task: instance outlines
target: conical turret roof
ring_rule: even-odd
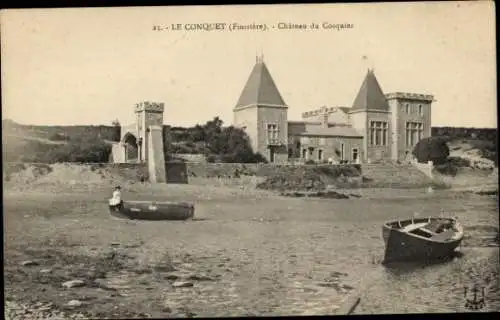
[[[262,58],[257,58],[257,60],[235,107],[236,109],[248,106],[278,106],[287,107],[267,67]]]
[[[362,110],[372,110],[389,111],[389,106],[382,90],[374,74],[373,70],[368,69],[368,71],[355,99],[351,111]]]

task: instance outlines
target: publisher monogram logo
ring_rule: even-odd
[[[469,309],[470,310],[479,310],[485,307],[485,293],[484,295],[485,288],[476,284],[471,288],[469,287],[464,287],[464,293],[465,305],[464,303],[465,308]]]

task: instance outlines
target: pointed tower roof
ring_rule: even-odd
[[[247,106],[254,106],[259,105],[270,106],[287,107],[267,67],[262,58],[257,57],[256,63],[249,77],[245,86],[235,107],[235,109],[241,108]]]
[[[382,90],[374,74],[373,70],[368,69],[367,73],[359,91],[355,99],[352,107],[352,111],[361,110],[374,110],[389,111],[389,106]]]

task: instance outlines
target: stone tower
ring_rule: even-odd
[[[256,62],[237,103],[233,110],[234,119],[233,123],[236,127],[243,128],[249,137],[253,151],[261,153],[269,162],[278,163],[282,163],[288,161],[288,154],[287,150],[288,140],[288,122],[287,115],[288,107],[285,103],[262,57],[257,57]]]
[[[149,157],[148,149],[150,145],[150,136],[149,134],[151,126],[158,126],[163,127],[163,123],[164,103],[158,103],[146,101],[136,104],[134,111],[136,115],[136,128],[137,136],[139,147],[139,159],[142,161],[147,162]],[[155,150],[160,152],[163,153],[163,150]],[[163,149],[163,145],[160,147]]]
[[[392,136],[393,140],[392,149],[392,160],[408,160],[412,157],[411,154],[414,147],[418,141],[431,136],[431,106],[434,99],[434,95],[411,93],[396,92],[386,94],[386,98],[391,108],[392,124]]]

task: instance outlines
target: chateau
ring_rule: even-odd
[[[301,121],[288,121],[288,108],[262,58],[258,57],[233,111],[233,125],[244,129],[250,138],[252,148],[266,157],[269,162],[276,163],[315,161],[313,162],[360,163],[381,160],[406,160],[415,145],[420,139],[431,136],[431,106],[434,97],[430,95],[397,92],[384,94],[373,71],[369,69],[351,106],[322,107],[303,113]]]
[[[253,150],[262,154],[270,163],[306,162],[363,163],[381,160],[406,160],[415,145],[420,139],[431,136],[431,105],[433,101],[433,95],[399,92],[384,94],[372,69],[368,71],[351,107],[338,106],[334,107],[323,107],[303,113],[301,121],[288,121],[288,108],[262,58],[257,59],[233,112],[234,117],[233,125],[245,130],[250,139]],[[112,162],[149,162],[159,154],[163,157],[163,145],[161,129],[163,125],[164,103],[146,102],[137,103],[134,110],[136,116],[135,123],[121,127],[121,140],[112,146]],[[153,162],[158,163],[164,161],[159,158]]]

